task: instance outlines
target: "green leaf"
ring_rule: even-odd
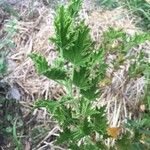
[[[109,30],[104,33],[103,36],[104,37],[102,43],[102,48],[105,49],[106,53],[108,51],[110,53],[123,54],[125,56],[129,50],[136,46],[138,46],[140,44],[144,43],[145,41],[150,40],[150,35],[149,33],[137,34],[133,35],[135,36],[128,36],[122,29],[120,30],[117,29],[117,30],[113,28],[109,28]],[[114,45],[116,46],[113,46]]]
[[[7,51],[1,51],[0,54],[0,76],[6,73],[7,69],[7,59],[6,58],[8,54]]]
[[[68,126],[74,121],[72,117],[71,110],[72,109],[68,108],[62,104],[58,107],[57,108],[55,111],[54,116],[57,120],[61,126],[65,127]]]
[[[70,13],[71,18],[72,17],[76,17],[78,14],[82,4],[83,0],[71,0],[70,5],[68,6],[68,10]]]
[[[48,63],[46,59],[44,59],[46,58],[40,55],[35,53],[31,53],[30,55],[29,53],[29,56],[33,61],[35,63],[35,67],[36,67],[38,73],[41,74],[47,70],[49,69]]]
[[[96,52],[91,53],[91,61],[88,63],[92,66],[93,66],[100,63],[100,65],[103,61],[104,63],[105,53],[105,48],[104,50],[101,46]]]
[[[147,41],[148,40],[150,40],[150,34],[148,33],[145,33],[141,34],[135,34],[134,36],[130,37],[128,41],[126,39],[125,43],[126,42],[124,46],[124,51],[127,51],[134,47],[139,45]]]
[[[150,131],[149,130],[139,129],[139,132],[145,135],[150,136]],[[149,122],[150,122],[150,121],[149,120]]]
[[[74,71],[73,82],[75,85],[81,89],[85,89],[85,90],[90,88],[89,81],[89,76],[90,74],[89,69],[88,71],[86,67],[80,67],[79,69],[75,69]]]
[[[128,71],[130,77],[136,77],[140,75],[142,76],[146,73],[145,72],[149,67],[149,63],[145,61],[146,55],[142,52],[140,52],[138,56],[137,57],[137,58],[134,63],[130,65],[129,69],[129,73]]]
[[[141,22],[140,20],[137,25],[141,27],[145,30],[148,31],[146,30],[150,31],[150,23],[149,25],[150,19],[150,4],[148,0],[126,0],[125,3],[125,4],[129,9],[132,13],[133,11],[133,13],[141,18]]]
[[[101,135],[106,135],[107,132],[106,131],[108,126],[107,125],[107,120],[105,114],[105,107],[100,107],[102,108],[96,108],[96,111],[100,112],[98,113],[100,114],[95,114],[91,115],[91,121],[93,125],[93,130],[94,130],[100,134]]]
[[[85,134],[83,130],[83,126],[79,125],[74,129],[74,131],[72,133],[72,139],[76,142],[77,142],[86,136],[85,135]]]
[[[74,27],[75,32],[74,41],[69,45],[71,46],[67,48],[69,49],[63,49],[63,54],[64,58],[72,63],[77,66],[81,66],[85,65],[85,63],[89,61],[89,57],[91,52],[91,50],[93,43],[90,37],[90,31],[89,27],[84,24],[84,22],[79,23],[75,29]]]
[[[100,113],[93,108],[92,107],[92,103],[86,99],[84,98],[83,97],[80,101],[79,106],[80,111],[80,115],[84,117],[88,117],[94,114],[98,114]]]
[[[43,72],[42,74],[50,79],[55,80],[65,80],[69,77],[67,77],[67,72],[64,70],[57,68],[53,68],[49,69]]]
[[[98,98],[99,94],[100,94],[98,90],[97,92],[97,88],[94,84],[94,86],[92,86],[88,89],[87,90],[81,89],[81,94],[87,98],[87,99],[92,100],[96,100],[94,99]]]
[[[99,0],[100,4],[100,5],[104,6],[104,7],[109,9],[113,9],[119,6],[118,2],[116,1],[118,0]]]
[[[90,31],[89,27],[85,25],[83,21],[77,24],[75,22],[73,25],[73,19],[69,12],[72,7],[72,9],[76,9],[77,8],[73,8],[72,3],[68,9],[68,10],[63,6],[60,7],[58,11],[58,15],[55,18],[55,24],[54,22],[55,28],[55,37],[49,39],[54,43],[55,43],[60,53],[60,56],[74,64],[78,66],[85,65],[85,63],[89,61],[89,54],[92,47],[93,43],[90,37]],[[80,1],[82,0],[76,0],[74,6],[75,4],[75,7],[79,6],[81,2]]]
[[[88,134],[90,130],[89,129],[87,125],[85,127],[85,123],[83,127],[80,123],[78,126],[73,129],[73,131],[69,130],[71,129],[66,128],[66,127],[65,125],[62,133],[60,133],[60,137],[57,139],[57,143],[61,144],[65,142],[69,144],[68,142],[73,142],[77,143],[79,140],[85,136],[87,135],[85,134]]]
[[[103,40],[104,44],[108,44],[111,43],[112,44],[114,40],[121,38],[121,39],[125,37],[127,35],[121,30],[123,29],[115,29],[111,27],[105,32],[104,33],[103,35],[104,39]]]
[[[45,107],[47,110],[49,112],[53,114],[55,113],[55,111],[60,105],[57,101],[51,100],[40,100],[35,103],[35,108]]]
[[[135,142],[129,146],[130,149],[135,150],[141,150],[145,149],[145,147],[142,143],[138,142]]]
[[[73,20],[70,15],[66,8],[64,6],[60,6],[58,10],[57,15],[55,18],[54,24],[55,28],[55,37],[49,39],[52,41],[52,42],[56,44],[58,50],[62,53],[63,48],[64,49],[68,49],[72,43],[72,42],[74,39],[74,34],[72,22]]]
[[[17,132],[17,123],[18,119],[17,121],[18,117],[14,122],[12,129],[13,135],[13,139],[16,146],[16,148],[17,150],[21,150],[23,147],[22,142],[21,144],[21,139],[18,137]]]
[[[91,125],[90,127],[90,122],[89,124],[88,118],[85,118],[83,122],[82,131],[83,129],[84,136],[86,136],[90,135],[93,131]]]
[[[87,143],[89,144],[81,145],[80,150],[102,150],[98,148],[100,147],[98,147],[94,144],[91,144]]]
[[[70,139],[71,141],[72,137],[72,133],[70,129],[66,128],[65,129],[64,127],[63,132],[60,133],[58,138],[57,139],[56,144],[61,144],[65,142],[68,142],[67,144],[69,144]]]
[[[60,124],[65,127],[65,126],[69,126],[71,124],[73,125],[74,123],[75,125],[78,120],[77,119],[72,117],[73,110],[72,112],[71,108],[67,108],[63,103],[62,101],[58,102],[60,101],[48,100],[39,100],[41,101],[37,101],[35,104],[35,108],[44,107],[46,108],[48,112],[52,113],[55,119],[57,119],[57,122],[58,120]]]
[[[124,150],[128,150],[130,145],[131,145],[132,140],[130,136],[130,133],[128,132],[124,134],[122,138],[117,140],[116,143],[116,147],[119,149]]]
[[[43,75],[49,78],[50,79],[57,81],[58,80],[66,80],[68,78],[67,73],[68,72],[61,68],[50,68],[48,65],[48,63],[44,57],[40,55],[33,53],[28,56],[34,61],[34,62],[38,73]]]

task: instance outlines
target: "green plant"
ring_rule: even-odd
[[[150,40],[150,35],[146,33],[138,34],[137,33],[133,36],[130,36],[125,33],[122,29],[119,29],[109,28],[108,31],[104,32],[101,46],[106,51],[107,55],[114,55],[114,53],[116,57],[115,61],[112,62],[115,70],[117,70],[121,67],[120,66],[124,64],[127,60],[133,59],[137,56],[130,54],[129,56],[129,50],[131,51],[133,47],[139,46],[138,45],[143,43],[148,40]],[[137,72],[135,72],[135,66],[133,65],[132,64],[129,70],[129,74],[136,74],[137,76]],[[140,58],[136,61],[141,64],[140,62],[138,61],[142,61],[143,63],[143,59],[141,57],[145,54],[141,53],[138,57]],[[140,66],[143,71],[145,67],[143,68],[142,68],[143,66],[141,65]],[[144,65],[144,63],[142,64]],[[138,69],[140,69],[139,67]]]
[[[13,124],[12,131],[13,134],[12,138],[13,136],[13,141],[15,146],[15,150],[22,150],[23,148],[21,141],[21,140],[18,135],[17,130],[18,128],[23,126],[23,124],[21,120],[19,120],[21,119],[16,117]]]
[[[139,76],[143,76],[145,71],[146,69],[147,71],[148,65],[147,61],[146,63],[144,59],[145,57],[145,53],[141,51],[137,57],[135,61],[134,59],[134,62],[130,65],[129,70],[129,76],[130,78],[134,78]]]
[[[117,0],[98,0],[99,4],[104,7],[108,9],[113,9],[119,6],[119,4]]]
[[[128,118],[126,125],[125,123],[126,132],[122,137],[121,139],[117,140],[116,146],[117,145],[119,149],[124,150],[132,149],[135,150],[145,150],[150,149],[150,134],[149,130],[150,126],[150,112],[148,108],[146,106],[145,108],[147,109],[142,112],[140,117],[135,120],[129,120]]]
[[[95,142],[95,134],[98,133],[102,136],[107,136],[106,131],[107,125],[107,121],[104,112],[104,108],[93,108],[92,101],[98,97],[99,93],[98,87],[99,81],[103,79],[105,74],[106,69],[106,65],[104,62],[104,49],[98,49],[92,53],[94,46],[89,34],[90,30],[83,22],[75,23],[75,15],[76,17],[81,6],[81,0],[73,1],[66,9],[63,5],[58,10],[58,14],[55,18],[55,26],[56,36],[50,39],[57,46],[57,50],[59,53],[59,57],[50,68],[46,59],[39,55],[35,54],[31,54],[30,56],[35,63],[38,72],[55,81],[65,86],[67,91],[67,95],[62,97],[59,101],[40,101],[35,105],[42,107],[46,107],[49,112],[53,114],[55,118],[59,123],[63,131],[60,136],[57,140],[58,143],[66,143],[71,149],[75,149],[81,147],[84,149],[88,147],[104,147],[103,141],[101,137]],[[70,62],[71,66],[70,68],[65,68],[65,63],[66,61]],[[80,145],[78,143],[84,139],[84,143]],[[76,89],[77,94],[73,93]],[[96,142],[97,146],[94,144]]]
[[[60,6],[57,12],[54,23],[55,29],[55,36],[49,39],[55,44],[58,54],[58,58],[49,67],[47,60],[42,56],[38,54],[34,53],[30,54],[30,58],[34,61],[37,72],[41,75],[43,75],[50,79],[51,79],[64,86],[66,90],[66,95],[62,96],[59,100],[41,100],[36,102],[36,107],[46,107],[49,113],[53,114],[53,116],[58,122],[62,130],[58,139],[56,143],[59,144],[65,143],[71,149],[81,149],[85,150],[92,149],[96,150],[103,149],[108,149],[104,143],[104,142],[109,136],[107,132],[108,125],[105,113],[105,107],[98,107],[93,105],[93,102],[96,102],[99,97],[101,93],[99,87],[99,83],[103,81],[106,77],[106,70],[108,65],[106,64],[105,60],[109,54],[115,54],[119,56],[117,60],[118,66],[122,65],[125,61],[129,50],[141,43],[145,42],[146,40],[150,39],[150,36],[147,34],[137,34],[131,38],[125,33],[121,30],[116,30],[111,28],[106,32],[104,33],[102,43],[98,46],[95,45],[90,36],[90,31],[89,26],[85,25],[84,21],[80,21],[76,18],[80,9],[83,0],[71,0],[69,7]],[[64,64],[70,63],[69,68]],[[123,59],[123,61],[120,61],[120,55]]]
[[[142,113],[138,110],[140,112],[135,112],[140,115],[139,116],[136,120],[129,120],[128,118],[127,122],[124,127],[126,131],[125,132],[122,136],[117,139],[116,142],[115,147],[111,148],[113,149],[122,150],[130,150],[128,149],[137,150],[137,149],[141,150],[145,149],[145,150],[150,148],[150,136],[149,132],[150,124],[149,126],[150,120],[149,116],[150,114],[150,91],[149,93],[150,87],[150,73],[149,75],[150,68],[150,64],[148,61],[148,57],[145,53],[144,51],[140,51],[137,55],[127,55],[128,53],[129,48],[130,50],[137,45],[142,43],[146,40],[150,40],[150,35],[148,34],[136,34],[132,37],[128,37],[122,30],[115,30],[111,28],[106,32],[104,34],[104,38],[102,42],[103,47],[109,51],[109,54],[114,54],[118,57],[117,58],[116,60],[115,58],[114,69],[119,69],[120,65],[122,65],[128,60],[133,60],[130,62],[134,61],[130,65],[128,73],[129,76],[125,79],[128,80],[135,78],[133,79],[144,76],[145,80],[145,91],[142,100],[140,101],[141,105],[141,107],[145,107],[142,109],[144,109]]]
[[[7,68],[6,58],[6,54],[3,50],[0,54],[0,75],[1,79],[6,72]]]
[[[0,56],[0,77],[1,77],[6,73],[7,67],[7,63],[6,58],[10,50],[15,47],[14,43],[13,43],[12,39],[16,33],[17,32],[16,25],[17,20],[13,19],[14,20],[9,20],[5,25],[4,29],[5,35],[1,41],[0,44],[0,51],[1,49]]]
[[[0,45],[0,49],[4,51],[8,51],[12,48],[14,48],[14,44],[12,40],[12,39],[16,33],[17,31],[16,27],[17,21],[16,19],[12,19],[8,21],[5,25],[5,26],[4,30],[6,35],[4,37],[1,41]]]
[[[138,57],[134,57],[134,61],[135,62],[131,63],[128,74],[129,75],[129,79],[135,79],[139,77],[144,77],[145,87],[145,91],[139,103],[140,104],[138,109],[136,113],[138,114],[138,117],[137,118],[133,120],[127,119],[127,122],[124,127],[125,129],[126,130],[124,135],[122,135],[122,138],[118,139],[116,143],[116,147],[119,149],[124,150],[132,149],[133,150],[145,150],[150,149],[150,135],[149,131],[150,127],[150,104],[149,106],[150,98],[150,91],[149,93],[150,85],[150,73],[149,75],[150,68],[150,64],[148,61],[148,56],[143,52],[145,51],[140,51],[137,56]]]
[[[3,10],[9,14],[18,18],[19,18],[19,14],[18,13],[13,7],[11,4],[7,4],[9,3],[4,0],[0,0],[0,6]]]
[[[140,17],[141,17],[141,21],[139,23],[140,26],[145,28],[150,31],[150,3],[148,1],[144,0],[125,0],[125,2],[124,0],[125,4],[129,9],[130,10],[136,15]]]

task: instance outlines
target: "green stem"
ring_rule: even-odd
[[[68,95],[71,97],[73,97],[73,83],[74,69],[74,64],[73,66],[70,79],[68,83],[67,84],[66,89],[67,87]]]
[[[74,72],[75,68],[73,64],[72,73],[70,84],[71,90],[72,91],[71,94],[73,97],[73,82]]]

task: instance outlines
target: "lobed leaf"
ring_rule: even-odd
[[[59,51],[60,53],[62,49],[66,49],[71,45],[73,40],[74,40],[74,36],[73,36],[74,34],[72,22],[73,20],[70,15],[66,8],[63,6],[62,6],[58,9],[57,16],[56,15],[54,23],[55,29],[55,37],[49,39],[52,41],[52,42],[56,44],[57,48]]]
[[[72,17],[76,17],[78,14],[82,4],[83,0],[72,0],[69,5],[68,8],[69,13],[70,11],[70,16]]]
[[[41,74],[46,70],[49,69],[48,63],[46,59],[44,59],[46,58],[40,55],[35,53],[31,53],[30,55],[29,53],[29,56],[33,61],[35,63],[35,67],[36,67],[38,73]]]
[[[89,69],[88,71],[86,67],[81,67],[77,70],[75,69],[74,71],[73,82],[75,85],[81,89],[89,89],[90,85],[89,84],[89,76],[90,74]]]
[[[50,79],[57,81],[58,80],[66,80],[68,76],[67,77],[67,73],[64,69],[60,68],[50,68],[48,65],[48,63],[44,57],[38,54],[33,53],[28,56],[34,61],[35,65],[36,68],[38,73],[43,75],[49,78]]]
[[[81,66],[85,65],[85,63],[89,61],[89,56],[90,50],[93,44],[92,40],[91,40],[89,32],[90,32],[90,31],[89,27],[84,24],[84,22],[82,22],[75,28],[74,29],[76,33],[74,35],[74,39],[71,45],[70,43],[70,47],[67,48],[69,49],[63,49],[63,54],[64,58],[72,63],[77,66]]]

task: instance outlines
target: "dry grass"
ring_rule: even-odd
[[[14,39],[16,46],[9,57],[9,71],[10,73],[6,80],[13,84],[17,84],[19,88],[23,91],[23,97],[24,103],[29,104],[33,103],[36,99],[41,98],[47,99],[58,98],[60,94],[65,93],[62,87],[42,76],[38,76],[33,65],[32,61],[28,58],[28,54],[32,52],[36,52],[40,53],[45,56],[50,64],[57,56],[54,46],[48,43],[48,38],[52,36],[54,32],[53,24],[54,16],[54,11],[42,5],[36,9],[38,9],[40,15],[35,19],[31,21],[30,20],[24,21],[18,21],[17,26],[18,32]],[[126,118],[136,117],[136,112],[140,98],[143,92],[144,82],[143,77],[139,78],[135,80],[129,81],[126,73],[130,62],[126,62],[126,64],[117,72],[113,72],[110,67],[108,70],[108,74],[111,74],[112,80],[112,84],[105,87],[98,103],[100,105],[106,105],[107,114],[110,126],[114,127],[118,127],[122,125]],[[99,42],[101,39],[102,33],[107,30],[110,26],[118,28],[123,28],[128,34],[132,35],[139,30],[135,25],[136,18],[129,15],[128,11],[120,7],[114,10],[110,11],[99,10],[87,12],[88,6],[85,1],[85,6],[82,11],[81,16],[85,18],[91,29],[93,39]],[[59,130],[57,127],[54,127],[47,136],[54,134]],[[143,45],[144,49],[149,49],[148,44]],[[41,148],[39,144],[35,149],[42,150],[43,146]],[[50,145],[53,143],[46,143],[46,139],[43,139],[46,145]],[[142,49],[142,46],[137,49],[139,50]],[[33,113],[37,113],[37,109],[36,111]],[[56,149],[62,149],[57,147]]]

